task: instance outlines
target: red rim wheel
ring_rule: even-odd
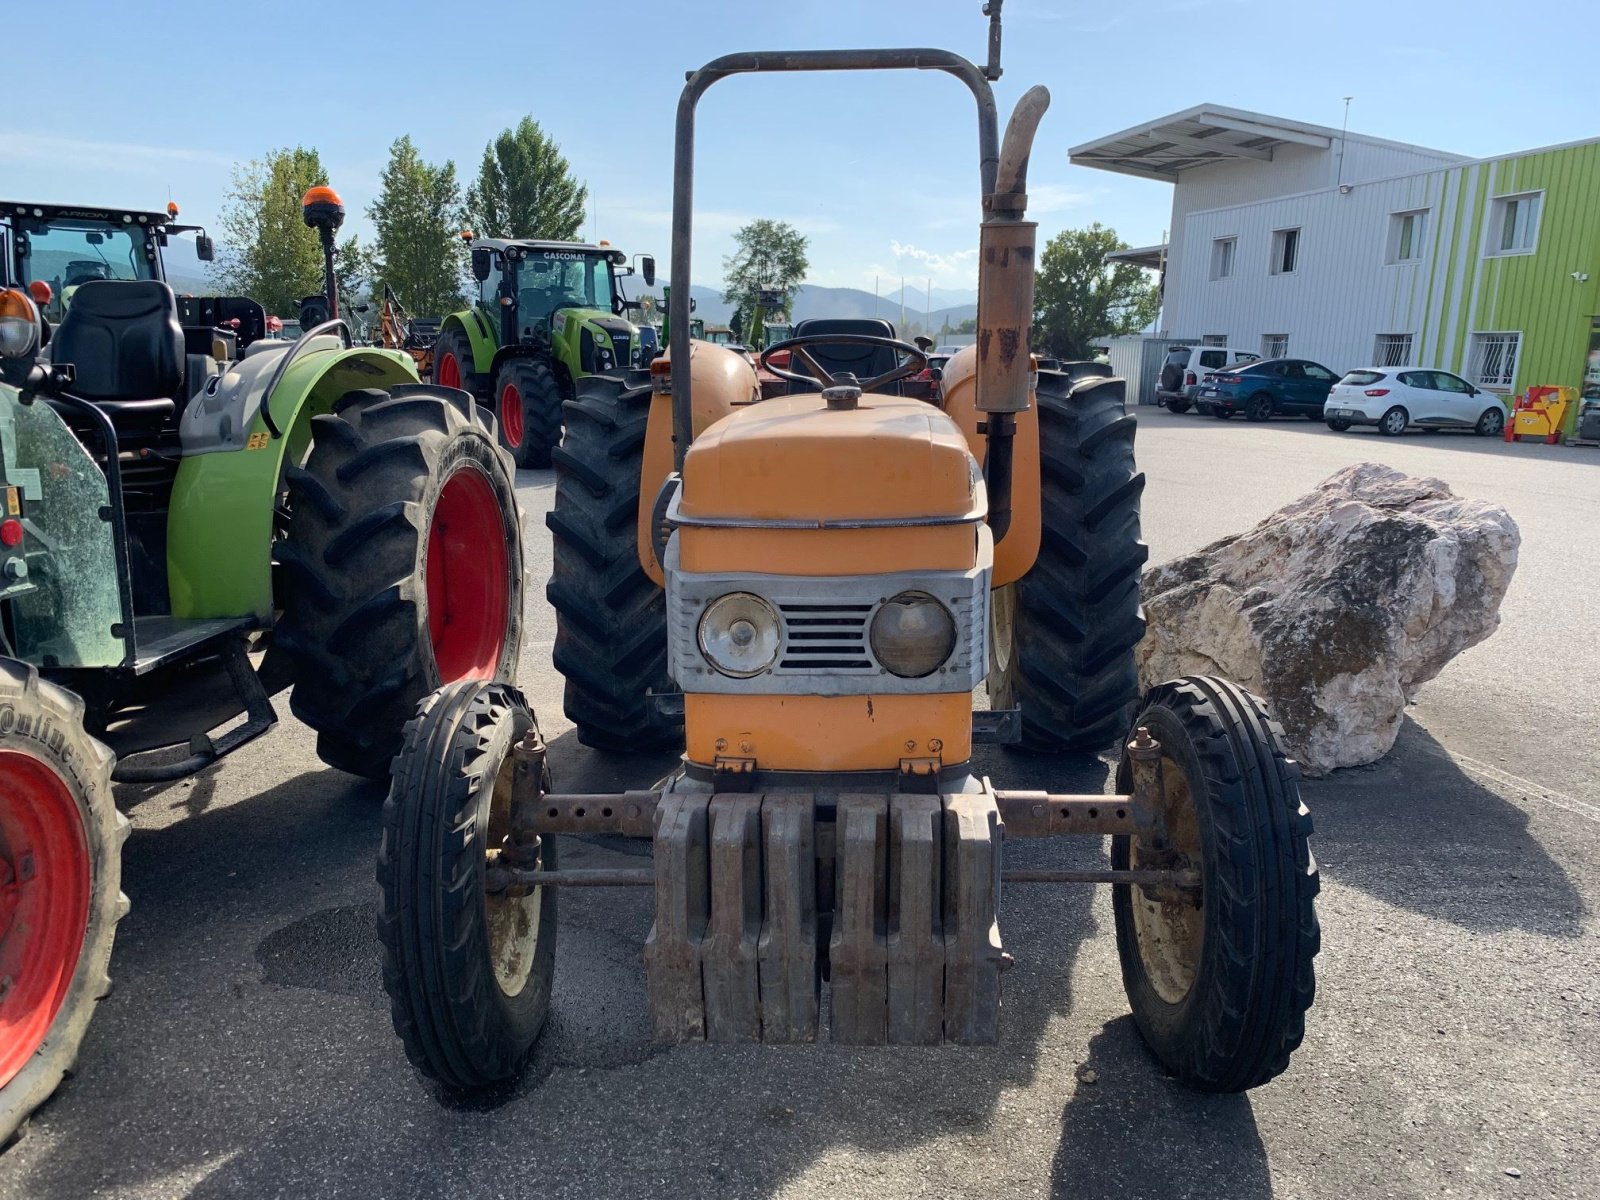
[[[426,571],[429,633],[441,682],[491,679],[495,675],[504,645],[509,614],[508,556],[501,510],[489,480],[479,471],[465,465],[447,479],[437,501],[428,536]]]
[[[524,434],[524,415],[522,398],[515,384],[507,382],[501,390],[498,406],[498,415],[505,444],[510,449],[515,450],[522,445]]]
[[[24,1068],[44,1041],[71,988],[83,948],[91,898],[92,868],[84,826],[75,797],[57,773],[43,762],[21,751],[0,751],[0,1088],[7,1084]]]
[[[436,380],[439,385],[454,388],[461,388],[461,374],[460,365],[455,355],[450,353],[445,353],[440,356],[436,372]]]

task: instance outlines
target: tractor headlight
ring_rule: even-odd
[[[771,605],[760,597],[748,592],[736,592],[722,596],[708,605],[698,625],[698,640],[702,655],[720,673],[737,678],[748,678],[768,670],[777,658],[781,637],[779,618]]]
[[[872,651],[879,664],[895,675],[906,678],[919,678],[931,674],[949,659],[956,646],[956,630],[953,616],[945,605],[926,592],[908,591],[894,596],[879,607],[871,622],[869,634]]]
[[[0,356],[13,359],[27,357],[37,348],[40,332],[38,310],[28,295],[20,289],[13,288],[0,292]]]

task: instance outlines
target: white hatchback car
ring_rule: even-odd
[[[1453,373],[1431,369],[1372,367],[1350,371],[1329,392],[1324,407],[1324,418],[1330,430],[1345,431],[1355,425],[1376,425],[1381,433],[1396,437],[1412,426],[1431,429],[1456,429],[1484,436],[1500,436],[1505,428],[1506,408],[1498,396],[1478,388]]]

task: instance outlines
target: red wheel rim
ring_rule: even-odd
[[[10,1082],[27,1064],[47,1036],[70,991],[84,943],[91,899],[92,871],[86,835],[74,796],[54,769],[26,753],[0,750],[0,980],[6,983],[0,995],[0,1088]]]
[[[436,382],[442,386],[457,388],[461,387],[461,372],[459,363],[455,355],[450,353],[440,355],[436,373]]]
[[[447,479],[438,499],[429,531],[425,572],[429,631],[441,682],[494,678],[504,645],[509,614],[508,550],[501,509],[488,478],[472,466],[463,466]]]
[[[521,446],[524,434],[524,417],[523,406],[519,391],[515,385],[508,382],[502,389],[499,400],[498,413],[504,441],[508,448],[515,449]]]

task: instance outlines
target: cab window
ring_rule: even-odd
[[[48,320],[59,321],[78,286],[94,280],[147,280],[156,278],[154,263],[148,252],[145,228],[90,222],[58,220],[38,227],[20,229],[17,243],[19,278],[23,282],[43,281],[50,286],[54,295],[44,315]]]

